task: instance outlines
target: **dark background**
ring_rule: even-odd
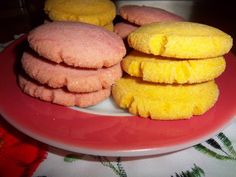
[[[198,22],[213,26],[218,28],[222,30],[230,35],[236,40],[236,7],[235,3],[236,1],[232,0],[195,0],[193,9],[190,20],[196,22]],[[234,45],[232,50],[235,54],[236,52],[236,41],[234,41]]]
[[[42,0],[0,0],[0,43],[6,42],[12,39],[13,39],[13,35],[16,34],[24,33],[36,26],[43,23],[45,15],[44,14],[43,9],[44,5],[44,1]]]
[[[44,4],[44,0],[0,0],[0,43],[6,42],[12,39],[14,34],[18,34],[27,32],[31,29],[40,24],[42,24],[45,18],[45,15],[43,11]],[[219,28],[229,34],[235,39],[236,37],[236,6],[233,0],[195,0],[193,9],[190,20],[196,22],[198,22],[210,25]],[[233,50],[235,51],[236,45]]]

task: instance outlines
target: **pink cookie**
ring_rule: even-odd
[[[100,90],[104,88],[110,88],[113,83],[122,76],[122,72],[120,64],[117,64],[108,68],[94,69],[87,69],[75,68],[60,64],[56,64],[45,59],[35,54],[30,53],[26,51],[23,55],[21,62],[22,62],[22,66],[28,75],[42,84],[46,84],[53,88],[60,88],[64,86],[71,92],[90,92]]]
[[[28,36],[28,41],[31,47],[40,55],[54,62],[59,63],[63,62],[69,65],[77,67],[96,68],[109,67],[116,64],[120,62],[126,52],[125,47],[123,41],[119,36],[114,33],[107,30],[102,27],[97,26],[83,23],[75,22],[51,22],[40,26],[31,31]]]
[[[121,17],[127,20],[132,23],[136,24],[137,25],[142,25],[149,24],[154,22],[171,21],[183,21],[183,18],[174,14],[163,9],[153,7],[143,6],[129,5],[125,5],[127,6],[122,6],[120,9],[120,13]]]
[[[132,32],[138,28],[139,27],[130,23],[122,22],[119,23],[115,24],[114,28],[114,32],[120,36],[120,37],[124,39]]]
[[[40,85],[33,81],[21,75],[18,76],[19,82],[19,84],[24,93],[25,93],[33,97],[38,98],[45,101],[54,103],[66,106],[73,106],[86,107],[91,106],[97,104],[102,101],[109,97],[111,92],[110,88],[106,89],[104,89],[94,92],[75,94],[77,93],[71,93],[66,91],[62,89],[55,89]]]

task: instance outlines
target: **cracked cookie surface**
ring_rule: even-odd
[[[178,59],[198,59],[215,57],[224,55],[231,49],[232,45],[232,40],[231,36],[216,28],[207,25],[189,22],[162,22],[158,23],[154,23],[147,25],[141,27],[130,34],[128,38],[128,42],[131,47],[139,51],[149,54],[159,55],[167,57],[172,57]]]
[[[114,65],[120,62],[125,54],[126,50],[124,44],[122,40],[118,35],[103,28],[93,25],[83,23],[65,22],[52,22],[50,23],[44,24],[34,29],[29,33],[28,37],[28,41],[31,48],[36,51],[39,55],[44,57],[51,61],[58,63],[65,63],[68,65],[76,67],[92,68],[96,68],[109,67]]]
[[[59,89],[55,89],[39,84],[28,78],[22,75],[18,75],[18,77],[19,85],[23,92],[33,97],[38,98],[45,101],[55,103],[60,105],[69,106],[73,106],[86,107],[94,105],[104,100],[110,96],[111,90],[110,88],[100,90],[95,92],[83,93],[72,93],[60,88]]]
[[[146,118],[149,117],[153,119],[162,120],[168,120],[187,119],[194,115],[200,115],[204,113],[210,109],[214,105],[218,98],[219,92],[218,88],[214,81],[211,81],[198,84],[184,85],[175,85],[157,84],[153,84],[149,82],[145,82],[140,79],[132,77],[128,77],[119,79],[112,88],[112,94],[115,101],[121,108],[128,109],[130,113]]]
[[[117,64],[108,68],[94,69],[75,68],[60,64],[56,64],[45,59],[33,53],[25,52],[23,55],[21,60],[22,66],[26,73],[32,78],[36,80],[42,84],[46,84],[53,88],[60,88],[66,86],[67,89],[72,92],[91,92],[99,90],[105,88],[110,88],[113,83],[122,76],[122,71],[120,65],[121,64]]]
[[[116,14],[116,10],[115,6],[113,2],[109,0],[86,0],[88,1],[82,0],[46,0],[44,10],[51,20],[58,21],[67,21],[82,22],[96,25],[100,26],[104,26],[110,23],[114,19]]]
[[[222,74],[225,69],[226,65],[224,57],[219,57],[200,60],[176,60],[172,58],[167,58],[146,54],[134,50],[128,54],[122,61],[122,69],[127,73],[132,76],[139,77],[146,81],[161,83],[170,83],[168,84],[176,83],[180,84],[191,83],[198,83],[208,81],[217,78],[221,74]]]

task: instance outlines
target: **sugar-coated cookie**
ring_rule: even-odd
[[[77,67],[94,68],[109,67],[116,64],[120,62],[126,51],[123,41],[118,35],[103,28],[93,25],[83,23],[65,22],[51,22],[53,23],[44,24],[36,28],[29,33],[28,38],[29,45],[40,55],[54,62],[59,63],[63,62],[69,65]]]
[[[171,21],[183,21],[183,18],[177,15],[160,8],[145,6],[129,5],[125,5],[120,8],[120,13],[121,17],[132,23],[136,24],[137,25],[142,25],[149,24],[154,22]]]
[[[100,90],[95,92],[83,93],[70,93],[63,89],[55,89],[41,85],[37,83],[22,75],[18,76],[19,85],[23,92],[33,97],[38,98],[45,101],[54,103],[66,106],[73,106],[86,107],[94,105],[104,100],[110,96],[110,88]]]
[[[141,77],[143,80],[152,82],[163,83],[170,83],[168,84],[176,83],[180,84],[191,83],[198,83],[207,81],[212,80],[216,78],[222,74],[225,69],[226,65],[224,57],[220,57],[204,59],[200,60],[176,60],[172,58],[166,58],[143,53],[136,51],[131,51],[122,61],[122,67],[125,72],[132,76]]]
[[[94,69],[88,69],[68,67],[68,66],[47,61],[47,60],[33,53],[25,52],[23,55],[21,60],[22,66],[27,74],[32,78],[36,80],[42,84],[46,84],[53,88],[67,87],[70,92],[90,92],[99,90],[105,88],[110,88],[113,83],[122,76],[122,71],[119,63],[113,66],[108,68]]]
[[[195,58],[197,59],[215,57],[220,56],[226,54],[231,49],[232,45],[232,40],[231,36],[216,28],[207,25],[190,22],[161,22],[159,23],[154,23],[142,26],[138,29],[131,33],[128,38],[128,42],[131,47],[139,51],[149,54],[159,55],[167,57],[172,57],[181,59],[185,59]]]
[[[51,20],[56,21],[67,21],[82,22],[96,25],[100,26],[104,26],[109,23],[114,19],[116,14],[116,10],[115,6],[113,2],[109,0],[46,0],[44,10]]]
[[[218,88],[214,81],[211,81],[197,84],[183,85],[176,85],[154,84],[147,82],[142,81],[141,79],[129,77],[130,78],[122,78],[116,82],[116,83],[112,88],[112,94],[115,101],[121,108],[128,109],[130,113],[146,118],[149,117],[153,119],[164,120],[168,120],[187,119],[194,115],[200,115],[204,113],[210,109],[214,105],[218,98],[219,92]]]
[[[118,22],[120,23],[116,23],[114,27],[114,32],[122,38],[124,39],[127,38],[128,35],[132,32],[138,28],[139,27],[130,23],[122,22]]]
[[[103,26],[101,26],[108,30],[113,32],[114,30],[114,26],[113,22],[111,22]],[[49,19],[45,19],[44,21],[45,25],[46,23],[50,23],[53,22]]]

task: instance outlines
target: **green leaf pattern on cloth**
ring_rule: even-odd
[[[231,155],[233,155],[236,159],[236,152],[233,146],[232,147],[232,142],[227,138],[225,134],[221,132],[221,134],[220,132],[217,136],[217,138],[221,140],[224,145]]]
[[[236,160],[236,152],[230,139],[223,133],[219,133],[218,135],[213,138],[210,139],[203,143],[194,146],[194,149],[198,151],[203,154],[207,155],[209,157],[220,160]],[[128,177],[127,173],[123,165],[122,166],[122,161],[121,157],[117,157],[112,160],[110,158],[102,156],[95,156],[80,154],[69,154],[64,157],[64,162],[71,163],[76,162],[74,161],[85,159],[89,157],[99,162],[105,167],[107,167],[112,170],[112,171],[116,176],[121,177]],[[205,175],[205,171],[200,167],[194,163],[192,168],[185,170],[177,172],[174,174],[169,177],[204,177]]]
[[[111,162],[107,157],[101,156],[95,156],[80,154],[69,154],[64,157],[64,162],[68,162],[71,163],[77,161],[77,160],[82,159],[87,156],[91,157],[100,162],[103,166],[108,167],[118,176],[121,177],[127,177],[127,176],[126,172],[121,163],[121,157],[117,157],[116,160],[116,162]]]
[[[195,164],[194,165],[193,169],[192,167],[191,170],[183,171],[179,173],[175,173],[175,176],[170,176],[173,177],[200,177],[205,176],[205,172],[200,167]]]
[[[74,162],[78,160],[83,159],[83,157],[88,156],[93,158],[98,161],[104,166],[109,168],[119,177],[128,177],[128,176],[123,166],[122,165],[121,157],[117,157],[115,161],[112,161],[108,158],[104,156],[94,156],[79,154],[69,154],[64,157],[64,161],[70,163]],[[205,176],[205,174],[204,170],[195,164],[194,163],[194,167],[190,170],[184,171],[179,172],[181,173],[175,173],[175,175],[174,176],[172,175],[171,177],[201,177]]]
[[[121,159],[120,157],[116,158],[116,166],[113,164],[111,162],[107,157],[99,156],[97,156],[97,157],[101,163],[103,165],[112,169],[115,174],[120,177],[127,177],[126,171],[124,169],[121,163]]]
[[[221,160],[236,160],[236,152],[233,146],[231,141],[229,139],[225,134],[221,132],[215,138],[215,139],[212,138],[206,141],[206,143],[211,147],[207,147],[202,144],[197,144],[199,145],[194,146],[195,149],[202,153],[214,158]],[[220,154],[218,151],[218,150],[222,152]]]

